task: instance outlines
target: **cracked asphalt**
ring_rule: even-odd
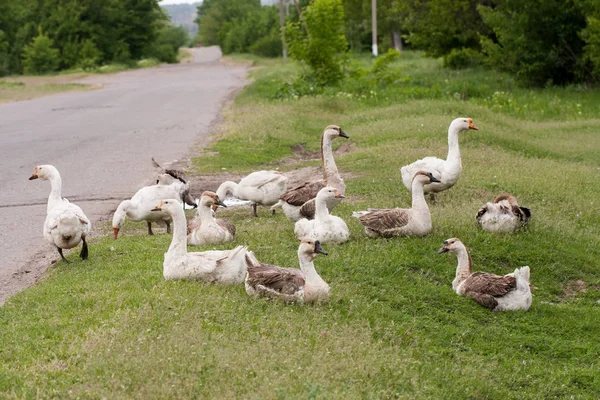
[[[28,180],[37,164],[51,164],[58,168],[63,180],[63,196],[81,207],[93,223],[108,215],[122,199],[130,197],[139,188],[150,182],[155,172],[150,161],[153,155],[159,162],[167,164],[185,158],[206,139],[223,106],[246,81],[246,67],[227,66],[219,61],[221,54],[217,47],[194,49],[194,60],[188,64],[167,65],[156,68],[128,71],[111,75],[95,75],[77,82],[102,85],[102,89],[85,92],[59,94],[28,101],[0,104],[0,251],[0,305],[9,296],[35,283],[59,256],[55,249],[43,239],[42,232],[50,186],[48,181]],[[94,256],[93,244],[90,248],[90,257]]]

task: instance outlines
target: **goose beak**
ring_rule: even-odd
[[[114,240],[115,239],[119,238],[118,237],[119,228],[117,227],[112,227],[113,231]]]
[[[220,200],[216,200],[214,204],[220,206],[227,208],[227,206]]]
[[[340,127],[339,132],[339,136],[342,137],[349,139],[350,138]]]
[[[320,241],[315,241],[314,251],[315,253],[319,253],[324,255],[328,255],[328,252],[323,249],[321,245]]]
[[[152,211],[162,211],[162,207],[163,203],[162,201],[154,208],[150,210]]]
[[[444,245],[441,249],[436,252],[439,254],[444,253],[449,251],[449,250],[446,245],[445,243]]]
[[[346,197],[340,193],[336,190],[335,193],[335,198],[340,198],[342,199]]]
[[[38,178],[37,172],[33,173],[29,178],[29,180],[39,179]]]
[[[478,131],[479,129],[474,125],[472,120],[470,120],[469,123],[469,129]]]
[[[438,183],[442,182],[436,178],[430,173],[429,176],[431,184],[432,183],[436,182]]]

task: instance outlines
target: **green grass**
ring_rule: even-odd
[[[195,173],[239,172],[278,167],[284,171],[298,168],[285,158],[297,142],[316,152],[323,127],[334,122],[342,126],[356,146],[353,151],[335,156],[340,170],[347,175],[347,198],[334,212],[346,220],[352,232],[351,241],[342,245],[323,245],[330,255],[316,259],[317,269],[333,290],[329,304],[298,306],[248,298],[242,286],[221,286],[192,282],[165,282],[162,277],[162,257],[170,241],[169,235],[133,235],[142,224],[126,224],[118,241],[105,237],[92,240],[90,261],[55,265],[46,280],[9,300],[0,311],[0,397],[11,398],[318,398],[489,399],[595,398],[600,391],[598,332],[600,328],[600,220],[599,120],[584,113],[532,118],[510,111],[500,111],[479,101],[440,97],[401,100],[397,87],[383,88],[377,98],[341,97],[334,92],[292,100],[272,100],[279,84],[297,70],[293,65],[270,62],[269,67],[252,71],[255,82],[246,88],[227,112],[223,136],[195,164]],[[350,212],[368,207],[409,206],[411,197],[400,182],[399,167],[426,155],[446,155],[448,123],[456,116],[471,116],[481,131],[461,134],[463,173],[457,185],[431,205],[434,232],[426,238],[368,239]],[[535,300],[529,312],[492,313],[450,290],[457,260],[452,255],[435,253],[448,237],[460,237],[471,250],[475,269],[504,274],[523,264],[531,266]],[[280,214],[272,217],[260,209],[261,218],[252,218],[249,208],[223,210],[238,228],[237,241],[217,248],[246,244],[262,261],[290,267],[298,265],[292,224]],[[514,235],[494,235],[478,230],[473,222],[476,210],[501,192],[510,192],[534,213],[530,226]],[[436,62],[408,54],[403,69],[406,75],[422,74],[423,88],[458,74],[435,68]],[[550,88],[532,93],[549,107],[559,90]],[[585,282],[587,291],[570,291],[578,279]],[[594,110],[595,91],[584,92]],[[527,98],[517,87],[510,95]],[[472,71],[475,80],[486,71]],[[562,103],[576,101],[565,96]]]
[[[19,81],[8,81],[0,80],[0,103],[27,100],[40,97],[64,92],[77,91],[85,91],[93,89],[95,86],[75,83],[49,83],[38,85],[29,85]]]

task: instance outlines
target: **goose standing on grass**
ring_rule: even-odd
[[[299,239],[309,237],[322,243],[341,243],[345,242],[349,239],[350,233],[346,223],[340,218],[336,216],[330,215],[327,205],[330,204],[332,199],[338,199],[341,201],[344,197],[337,189],[327,186],[319,191],[316,198],[316,210],[315,217],[312,221],[304,218],[296,222],[294,232],[295,236]]]
[[[311,219],[314,218],[316,208],[313,200],[321,189],[326,186],[330,186],[336,188],[341,195],[345,194],[345,184],[337,168],[333,155],[332,140],[339,137],[350,138],[339,126],[333,125],[329,125],[322,134],[321,141],[321,155],[323,175],[323,179],[304,182],[289,190],[281,196],[279,202],[272,207],[272,210],[281,206],[287,218],[293,221],[297,221],[303,218]],[[342,200],[334,198],[329,200],[327,206],[330,212]]]
[[[531,217],[531,211],[527,208],[519,206],[515,197],[511,194],[504,194],[496,197],[492,203],[489,202],[480,208],[476,216],[477,225],[486,231],[502,233],[513,232],[527,223]]]
[[[181,170],[164,168],[152,158],[152,163],[155,168],[159,169],[159,174],[156,183],[158,185],[168,185],[175,184],[180,193],[180,198],[182,202],[196,209],[197,205],[190,193],[190,186],[185,178],[185,174]]]
[[[423,236],[429,234],[432,229],[431,217],[429,208],[425,200],[423,188],[424,185],[439,182],[430,172],[419,171],[413,176],[412,189],[412,208],[406,209],[394,208],[396,209],[369,209],[365,211],[354,212],[352,215],[358,218],[360,222],[365,228],[365,232],[368,236],[373,237],[381,236],[382,237],[405,236],[411,235],[418,236]]]
[[[221,184],[216,192],[220,199],[224,199],[229,195],[241,200],[247,200],[252,202],[254,216],[258,218],[257,211],[257,205],[268,207],[272,206],[278,202],[280,197],[285,193],[288,178],[277,171],[259,171],[251,173],[239,181],[239,184],[232,181],[226,181]]]
[[[213,215],[213,206],[218,206],[227,207],[214,192],[206,191],[201,195],[200,204],[196,212],[196,216],[188,225],[188,231],[187,240],[189,245],[193,245],[216,244],[234,240],[235,236],[236,228],[230,221],[223,219],[216,219]]]
[[[149,235],[153,235],[151,223],[166,224],[167,233],[170,233],[170,229],[171,219],[170,215],[164,212],[153,212],[151,211],[161,199],[168,198],[179,198],[180,188],[179,183],[175,182],[170,185],[154,185],[144,187],[137,191],[133,197],[120,203],[113,216],[112,225],[114,238],[117,239],[121,228],[124,222],[126,217],[135,222],[146,221]]]
[[[162,201],[151,211],[156,212],[165,212],[170,215],[173,221],[173,238],[168,250],[164,256],[163,270],[164,278],[168,280],[181,279],[194,279],[210,282],[238,284],[243,282],[246,272],[245,256],[247,252],[247,246],[238,246],[231,250],[216,250],[201,252],[187,252],[186,231],[186,220],[184,212],[178,200],[174,199],[167,199]]]
[[[481,305],[494,311],[528,310],[532,302],[532,296],[529,283],[531,269],[527,266],[515,269],[514,273],[501,276],[485,272],[472,272],[472,261],[468,249],[458,238],[452,238],[445,241],[443,246],[437,253],[452,252],[456,253],[458,260],[455,278],[452,283],[453,290],[459,295],[471,297],[475,301]]]
[[[452,121],[448,130],[448,153],[446,161],[435,157],[427,157],[405,166],[401,168],[402,181],[410,192],[412,189],[412,179],[417,171],[430,171],[438,181],[424,186],[424,192],[430,194],[433,201],[435,198],[435,193],[443,191],[448,189],[455,185],[459,178],[462,171],[461,157],[460,153],[458,140],[460,132],[471,130],[478,130],[471,118],[458,118]]]
[[[329,297],[330,286],[316,272],[313,261],[318,254],[328,255],[319,242],[309,238],[303,238],[299,247],[298,255],[300,270],[293,268],[284,268],[259,262],[251,251],[246,254],[247,274],[245,284],[247,293],[251,296],[272,298],[288,302],[309,303],[327,301]]]
[[[49,180],[51,185],[51,192],[48,199],[47,208],[47,215],[43,229],[43,235],[45,239],[56,247],[61,258],[65,263],[71,263],[63,256],[63,249],[70,249],[76,247],[81,241],[82,247],[80,254],[80,258],[84,260],[88,259],[88,246],[85,238],[91,229],[91,223],[81,208],[62,197],[62,182],[61,177],[57,169],[51,165],[36,166],[29,180],[39,179],[44,180]]]

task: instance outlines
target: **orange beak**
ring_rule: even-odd
[[[343,198],[341,199],[345,198],[345,196],[341,194],[336,190],[335,191],[335,198]]]
[[[470,119],[469,122],[469,129],[478,131],[479,130],[473,123],[472,119]]]
[[[158,205],[154,208],[150,211],[161,211],[162,209],[163,202],[161,200],[159,204],[160,205]]]
[[[38,179],[38,174],[37,176],[38,169],[36,166],[34,173],[29,177],[29,181],[30,180]]]
[[[113,233],[114,239],[117,239],[118,237],[119,228],[117,227],[113,227],[112,230],[113,228]]]

